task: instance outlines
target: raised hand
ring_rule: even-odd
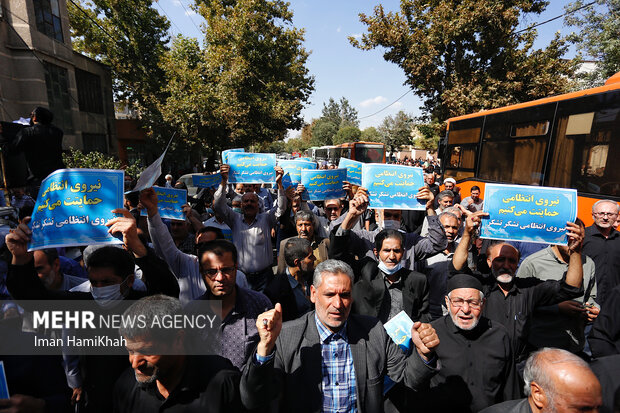
[[[151,187],[143,190],[140,193],[140,202],[147,211],[148,217],[152,217],[157,214],[158,210],[157,208],[158,200],[155,190]]]
[[[486,212],[482,211],[478,211],[467,216],[466,221],[465,229],[469,235],[472,235],[479,226],[483,217],[487,217],[490,215]]]
[[[225,164],[221,164],[223,165],[220,165],[220,169],[221,179],[222,177],[221,185],[224,186],[227,184],[229,173],[230,168],[229,165]]]
[[[421,357],[428,361],[433,357],[435,348],[439,345],[440,341],[434,328],[429,323],[422,323],[418,321],[414,323],[411,333],[412,333],[412,340],[417,350]]]
[[[276,340],[280,333],[282,326],[282,308],[280,303],[276,303],[274,309],[265,312],[259,315],[256,320],[256,326],[259,334],[260,340],[257,346],[257,354],[263,357],[270,355],[275,345]]]
[[[579,223],[567,222],[566,228],[567,232],[568,242],[568,247],[570,252],[576,252],[581,253],[583,240],[585,236],[585,229],[582,223],[579,220]]]
[[[110,234],[121,233],[123,237],[123,241],[127,248],[138,258],[146,256],[147,252],[146,248],[138,237],[136,221],[129,211],[123,208],[119,209],[114,209],[112,212],[116,214],[121,214],[124,216],[120,217],[114,218],[107,222],[106,225],[109,229],[108,231]]]
[[[6,246],[13,256],[12,260],[12,264],[21,265],[25,264],[32,259],[33,253],[28,251],[28,247],[27,245],[31,238],[32,232],[28,226],[28,224],[32,217],[25,217],[22,222],[18,226],[17,228],[10,230],[9,234],[6,235],[5,240]]]

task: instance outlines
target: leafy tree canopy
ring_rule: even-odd
[[[575,43],[579,51],[586,60],[595,60],[597,64],[594,72],[588,72],[577,74],[584,81],[580,88],[600,86],[610,77],[620,71],[620,0],[598,0],[593,7],[582,8],[585,4],[583,0],[578,0],[566,6],[566,11],[570,13],[565,18],[566,24],[574,26],[576,30],[569,36],[569,40]]]
[[[340,128],[336,134],[333,139],[333,144],[336,145],[348,142],[354,142],[359,141],[361,137],[361,133],[360,129],[355,126],[346,126],[341,128]]]
[[[411,135],[412,129],[412,117],[403,111],[399,111],[394,117],[388,116],[384,119],[378,130],[385,145],[387,150],[391,152],[398,151],[401,146],[413,144]]]
[[[406,82],[424,102],[424,111],[432,120],[443,122],[449,117],[538,98],[566,91],[569,86],[569,78],[574,73],[575,62],[561,59],[567,50],[567,43],[557,35],[545,49],[533,50],[536,30],[515,33],[521,18],[527,14],[540,14],[548,3],[543,0],[520,0],[507,2],[503,0],[401,0],[399,12],[386,12],[381,5],[376,6],[372,15],[361,14],[360,18],[368,30],[361,39],[349,38],[352,44],[361,49],[368,50],[380,47],[385,49],[384,60],[398,65],[406,75]]]
[[[359,126],[359,122],[357,119],[358,114],[356,109],[351,106],[346,98],[342,97],[338,103],[330,96],[328,103],[323,105],[322,114],[321,119],[330,121],[337,126],[338,129],[349,126]]]

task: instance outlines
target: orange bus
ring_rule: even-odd
[[[329,157],[334,159],[337,164],[338,160],[342,157],[366,163],[385,163],[386,159],[385,145],[383,143],[358,141],[360,142],[355,142],[345,143],[338,145],[334,148],[333,156]]]
[[[468,196],[471,186],[478,185],[484,193],[484,183],[489,182],[535,185],[578,189],[579,207],[578,216],[588,225],[592,225],[591,206],[599,199],[620,200],[620,166],[613,167],[615,161],[620,161],[620,73],[616,73],[603,86],[448,119],[446,136],[441,140],[439,150],[444,176],[456,178],[463,197]]]

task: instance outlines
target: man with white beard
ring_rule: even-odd
[[[581,250],[584,233],[583,225],[568,222],[566,226],[568,241],[569,264],[563,279],[559,281],[554,280],[544,281],[534,277],[525,279],[515,277],[519,260],[519,253],[512,245],[500,241],[492,243],[486,251],[487,264],[492,274],[482,274],[476,271],[472,272],[467,265],[467,256],[473,234],[478,226],[482,217],[489,214],[481,211],[468,216],[461,241],[456,249],[448,268],[450,274],[471,273],[482,283],[486,302],[481,314],[507,328],[516,362],[524,364],[531,349],[527,345],[528,323],[533,312],[538,308],[555,304],[581,296],[584,292],[582,287],[583,271]]]
[[[500,324],[481,315],[484,304],[484,296],[481,283],[477,278],[466,274],[456,274],[448,282],[445,300],[449,313],[431,323],[436,330],[441,343],[436,352],[441,368],[437,375],[432,378],[430,391],[425,395],[420,411],[476,412],[501,400],[510,400],[519,396],[519,387],[507,329]]]

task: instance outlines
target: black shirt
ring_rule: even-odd
[[[611,291],[605,304],[601,306],[601,310],[599,315],[594,322],[588,340],[590,344],[593,357],[600,357],[620,354],[620,286],[618,286]]]
[[[524,360],[528,354],[527,342],[528,324],[530,318],[536,308],[556,304],[560,302],[573,299],[583,294],[583,288],[577,288],[566,284],[564,280],[558,281],[551,280],[542,282],[536,278],[514,278],[514,283],[507,295],[501,290],[494,277],[489,274],[484,274],[473,272],[466,267],[459,271],[455,270],[451,260],[448,267],[450,276],[463,272],[469,273],[475,276],[481,281],[486,302],[483,309],[482,315],[491,320],[499,322],[506,328],[511,339],[511,346],[517,362]]]
[[[133,368],[127,369],[116,382],[113,401],[114,405],[113,412],[118,413],[126,412],[130,413],[177,412],[189,413],[194,412],[206,413],[215,412],[237,412],[244,411],[241,404],[239,392],[240,374],[229,361],[219,356],[193,356],[186,359],[185,371],[179,385],[172,391],[167,399],[161,395],[155,382],[150,384],[141,384],[136,381]]]
[[[448,315],[431,322],[441,341],[435,352],[441,365],[438,374],[431,379],[431,386],[428,396],[427,407],[419,411],[475,412],[499,402],[519,397],[519,387],[507,330],[500,324],[483,317],[472,331],[461,330],[453,323],[452,318]]]
[[[583,253],[592,258],[596,265],[595,275],[597,286],[597,303],[602,305],[607,299],[614,287],[620,284],[620,233],[614,228],[607,239],[600,232],[594,224],[585,230],[585,237],[583,243]]]

